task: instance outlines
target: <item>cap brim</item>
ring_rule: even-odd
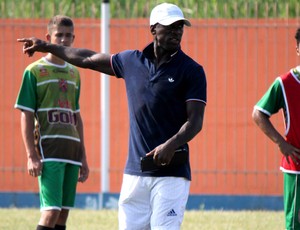
[[[191,26],[191,25],[190,21],[184,18],[178,17],[176,18],[170,18],[159,21],[158,23],[162,25],[167,26],[172,24],[178,21],[184,21],[184,24],[189,27]]]

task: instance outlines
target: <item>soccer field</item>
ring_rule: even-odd
[[[284,217],[283,212],[261,211],[186,211],[184,221],[181,229],[184,230],[284,230]],[[90,210],[74,209],[76,210],[71,210],[67,226],[67,230],[111,230],[118,229],[117,211],[107,210]],[[0,230],[34,230],[38,222],[40,213],[38,209],[18,209],[12,208],[10,209],[0,209],[0,214],[1,218],[0,225]]]

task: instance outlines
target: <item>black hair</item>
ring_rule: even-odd
[[[300,26],[297,30],[296,35],[295,33],[295,38],[297,43],[297,47],[299,45],[300,41]]]

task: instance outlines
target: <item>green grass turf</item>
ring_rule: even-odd
[[[284,216],[283,212],[263,211],[186,211],[183,224],[181,229],[184,230],[284,230]],[[91,210],[75,209],[70,212],[67,226],[67,230],[111,230],[118,229],[117,211],[113,210]],[[0,209],[0,215],[1,219],[0,224],[0,229],[7,230],[34,230],[39,220],[40,212],[38,209],[20,209],[13,208],[9,209]]]

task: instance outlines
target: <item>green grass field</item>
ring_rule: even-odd
[[[184,221],[181,229],[184,230],[284,230],[284,219],[283,212],[259,211],[198,211],[186,211]],[[89,210],[75,209],[70,212],[67,228],[67,230],[114,230],[118,228],[117,211],[105,210]],[[14,208],[10,209],[0,209],[0,230],[34,230],[38,221],[40,213],[38,209],[17,209]]]

